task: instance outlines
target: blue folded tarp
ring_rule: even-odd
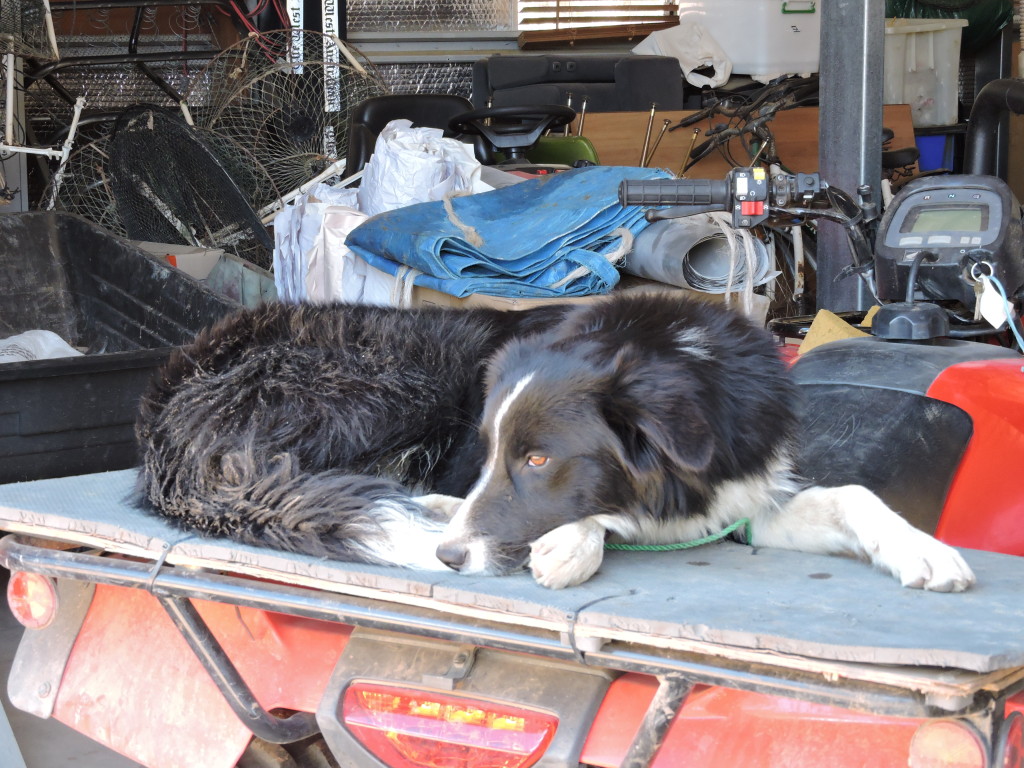
[[[474,292],[507,297],[571,296],[606,293],[618,282],[618,272],[609,259],[623,244],[619,228],[627,228],[634,236],[647,225],[642,207],[619,205],[618,186],[623,179],[651,179],[668,177],[665,171],[643,168],[594,166],[540,177],[485,193],[413,205],[374,216],[354,229],[347,238],[347,246],[373,266],[395,276],[407,272],[407,267],[417,271],[414,282],[461,298]]]

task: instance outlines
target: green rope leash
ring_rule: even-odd
[[[713,533],[701,538],[685,542],[671,544],[651,545],[616,543],[605,542],[605,550],[634,551],[669,551],[689,549],[718,541],[728,536],[742,526],[744,530],[745,539],[748,544],[752,543],[751,523],[749,518],[742,518],[717,533]]]

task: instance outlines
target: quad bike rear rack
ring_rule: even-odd
[[[888,577],[856,561],[723,543],[684,553],[610,553],[598,575],[586,585],[556,592],[540,588],[527,575],[495,578],[331,562],[215,540],[197,539],[127,504],[135,471],[124,471],[0,486],[0,563],[11,570],[41,573],[62,583],[101,584],[143,590],[156,597],[239,718],[261,739],[278,743],[293,741],[317,731],[314,714],[301,712],[282,717],[263,709],[190,600],[205,600],[380,631],[542,657],[618,673],[635,672],[656,677],[659,683],[624,765],[647,766],[694,685],[721,686],[886,715],[924,718],[979,715],[1024,687],[1024,609],[1017,598],[1024,560],[986,552],[965,551],[980,586],[963,594],[943,595],[903,589]],[[891,616],[901,616],[899,633],[885,624]]]

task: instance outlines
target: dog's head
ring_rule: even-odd
[[[513,342],[497,356],[488,373],[488,392],[480,429],[487,457],[480,477],[455,515],[436,554],[451,567],[465,573],[505,574],[526,565],[531,543],[561,525],[595,515],[638,516],[670,507],[685,513],[687,494],[699,487],[701,474],[711,462],[715,447],[711,429],[700,408],[699,385],[674,366],[670,369],[629,345],[612,350],[584,341],[546,343],[536,339]]]

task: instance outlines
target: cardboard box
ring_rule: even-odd
[[[514,311],[555,303],[583,305],[599,301],[613,294],[572,297],[532,298],[514,298],[475,294],[460,298],[420,286],[415,286],[412,295],[412,306],[459,308],[487,308]],[[723,303],[727,300],[725,294],[711,294],[698,292],[663,283],[624,274],[612,294],[663,291],[680,292],[701,300]],[[770,301],[764,296],[754,294],[753,319],[763,325],[766,321]],[[742,297],[738,294],[731,294],[730,303],[736,307],[742,307]]]
[[[205,280],[224,253],[224,249],[198,247],[175,244],[169,244],[141,241],[134,241],[135,245],[147,253],[164,259],[172,266],[177,268],[198,280]]]

